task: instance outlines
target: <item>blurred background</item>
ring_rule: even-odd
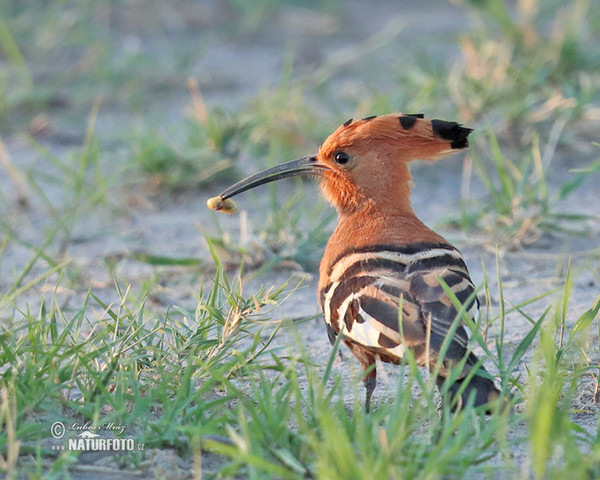
[[[590,227],[584,215],[596,213],[595,202],[578,202],[571,219],[556,207],[580,188],[588,172],[597,171],[600,82],[600,16],[592,1],[428,1],[318,2],[213,0],[160,2],[151,0],[25,2],[4,0],[0,6],[0,128],[2,171],[0,178],[0,216],[7,250],[1,269],[26,263],[32,244],[44,244],[53,258],[86,243],[114,268],[125,251],[148,241],[152,253],[165,254],[162,242],[199,236],[161,215],[176,203],[174,212],[198,213],[201,224],[214,234],[216,220],[204,211],[203,198],[250,171],[313,152],[329,133],[347,119],[399,111],[458,121],[475,128],[474,145],[467,160],[449,160],[439,174],[428,169],[425,174],[443,193],[421,212],[427,220],[487,234],[509,245],[529,244],[553,229],[583,231]],[[293,183],[278,188],[294,192],[307,206],[291,231],[284,233],[292,202],[283,206],[285,222],[275,207],[275,187],[269,188],[271,203],[249,209],[261,211],[257,232],[268,257],[274,252],[304,264],[309,251],[298,252],[311,229],[318,238],[328,215]],[[194,257],[199,253],[187,239],[169,247]],[[141,212],[150,226],[120,230]],[[443,210],[452,197],[451,212]],[[267,261],[262,253],[255,263]],[[422,188],[425,200],[432,193]],[[1,281],[11,283],[10,274]]]

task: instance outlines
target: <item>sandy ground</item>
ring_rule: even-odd
[[[382,31],[394,32],[387,46],[342,66],[332,74],[341,91],[360,91],[365,82],[388,90],[395,80],[385,76],[385,65],[427,46],[434,56],[458,55],[456,46],[446,39],[469,24],[459,9],[450,4],[376,1],[372,2],[351,2],[340,18],[318,15],[301,8],[289,8],[256,34],[239,42],[208,26],[216,14],[211,1],[195,10],[202,20],[202,46],[181,77],[196,76],[208,106],[222,105],[237,111],[261,89],[277,84],[286,46],[295,46],[299,76],[359,52]],[[53,245],[80,270],[82,289],[60,288],[56,293],[63,307],[78,306],[88,287],[107,302],[116,299],[111,276],[105,265],[106,257],[121,258],[116,273],[136,289],[156,268],[136,261],[130,255],[135,251],[181,257],[197,257],[211,263],[203,232],[214,232],[211,214],[205,207],[206,198],[217,194],[224,185],[214,185],[201,192],[186,192],[173,197],[147,196],[141,191],[115,191],[113,198],[119,209],[103,208],[78,221],[67,245]],[[546,236],[527,248],[499,250],[499,267],[506,298],[514,305],[562,285],[570,257],[575,278],[568,317],[571,323],[590,307],[599,292],[600,261],[597,252],[600,228],[597,178],[591,178],[583,187],[576,201],[561,206],[564,210],[596,215],[588,236]],[[456,156],[434,166],[415,167],[414,208],[428,225],[440,225],[459,208],[463,156]],[[279,269],[247,284],[249,292],[260,284],[277,286],[291,277],[305,279],[303,287],[273,313],[276,317],[300,317],[318,314],[315,271]],[[26,210],[16,205],[16,189],[6,176],[0,174],[0,189],[12,201],[0,207],[0,212],[18,226],[21,237],[39,245],[45,233],[50,227],[47,211],[35,199]],[[497,302],[495,241],[443,228],[441,232],[463,252],[476,284],[483,281],[482,260],[489,272],[493,302]],[[162,309],[170,305],[193,306],[199,286],[182,268],[162,269],[161,275],[168,279],[160,293],[151,299],[151,308]],[[143,121],[114,104],[100,109],[96,131],[103,145],[114,153],[115,164],[123,160],[119,125]],[[64,138],[81,138],[84,119],[61,119],[61,112],[49,114],[55,130],[40,141],[58,156],[69,155],[73,147]],[[301,337],[315,363],[324,365],[331,349],[321,319],[300,325]],[[150,117],[182,118],[189,99],[183,84],[167,92],[147,109]],[[2,137],[15,165],[21,170],[53,168],[40,159],[23,137],[15,134]],[[30,257],[30,251],[11,243],[0,265],[0,288],[4,288]],[[507,318],[506,345],[507,352],[522,339],[530,324],[522,317],[514,313]],[[394,394],[397,380],[393,368],[386,368],[374,395],[375,405]],[[349,395],[354,395],[352,384],[358,376],[358,364],[346,350],[334,367],[346,373]],[[52,295],[52,279],[25,293],[16,303],[35,310],[43,292]],[[561,174],[573,166],[580,166],[579,160],[561,157],[559,152],[554,160],[555,170],[549,181],[559,181]],[[251,225],[260,223],[260,201],[247,204],[239,198]],[[577,423],[591,431],[596,429],[597,417],[595,406],[592,413],[578,415]],[[537,319],[552,300],[546,298],[525,308],[528,314]],[[221,227],[235,236],[239,230],[239,217],[220,218]],[[66,193],[59,187],[44,185],[48,197],[58,206]],[[592,401],[592,390],[583,390],[576,406],[588,412]],[[163,49],[176,49],[178,40],[194,42],[193,31],[179,37],[175,34]],[[106,474],[74,471],[73,478],[106,479]],[[293,337],[282,331],[276,342],[293,348]],[[42,261],[31,271],[30,278],[46,270]],[[248,162],[241,167],[250,173],[252,165]],[[162,461],[175,461],[167,455]]]

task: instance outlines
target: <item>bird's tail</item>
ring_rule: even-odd
[[[500,397],[499,391],[491,380],[482,376],[476,374],[469,379],[460,379],[453,383],[449,388],[449,395],[453,404],[455,409],[459,410],[469,402],[472,395],[474,396],[473,406],[476,407],[488,404],[488,412],[493,410]],[[466,387],[462,387],[465,382],[469,382]],[[462,390],[459,398],[457,398],[458,392]]]
[[[488,405],[487,413],[490,413],[495,407],[500,398],[500,392],[490,378],[488,373],[483,366],[479,366],[474,375],[468,375],[457,380],[447,388],[447,392],[444,396],[444,401],[449,400],[452,410],[460,410],[472,400],[474,408],[484,405]],[[443,393],[446,378],[438,376],[437,381],[438,386]],[[477,361],[476,357],[471,353],[467,361],[467,365],[473,366]]]

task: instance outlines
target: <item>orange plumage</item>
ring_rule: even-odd
[[[320,266],[319,301],[324,314],[328,334],[332,343],[339,334],[367,372],[365,378],[367,409],[376,383],[375,359],[396,363],[401,362],[406,348],[412,349],[418,363],[433,369],[438,359],[438,353],[447,335],[452,334],[437,380],[439,384],[460,361],[466,359],[466,364],[455,383],[449,388],[454,406],[459,407],[473,395],[475,406],[496,400],[499,393],[468,347],[468,337],[464,326],[452,327],[458,312],[442,286],[440,279],[451,289],[473,318],[478,308],[474,287],[461,254],[441,236],[427,227],[416,217],[410,202],[412,179],[408,164],[414,160],[435,161],[468,146],[467,138],[471,130],[453,122],[424,119],[422,115],[391,114],[347,122],[326,139],[316,155],[283,164],[249,177],[224,191],[220,196],[225,199],[266,182],[298,174],[318,174],[322,192],[338,211],[338,224],[326,247]],[[462,393],[458,395],[462,382],[468,382]],[[467,379],[472,368],[475,374]]]

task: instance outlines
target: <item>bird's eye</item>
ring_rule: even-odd
[[[339,165],[347,165],[350,161],[352,157],[346,153],[344,152],[337,152],[334,157],[334,161]]]

